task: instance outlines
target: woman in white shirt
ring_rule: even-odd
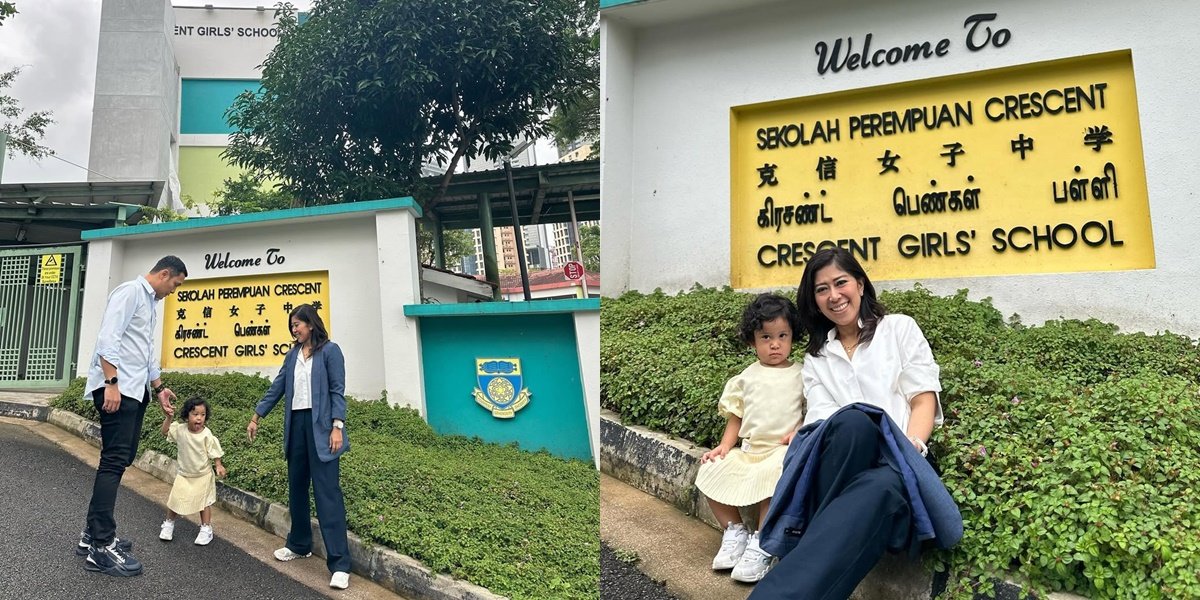
[[[284,449],[288,465],[290,529],[286,545],[273,553],[278,560],[287,561],[311,556],[313,541],[309,512],[309,493],[310,481],[325,546],[327,567],[332,574],[330,586],[339,589],[348,588],[351,563],[349,551],[344,500],[339,481],[339,457],[350,448],[344,428],[346,414],[344,358],[339,346],[330,340],[322,319],[310,304],[301,304],[289,314],[290,330],[296,343],[285,357],[283,366],[257,406],[247,429],[249,440],[253,442],[261,418],[268,414],[281,398],[285,399],[284,432]]]
[[[887,314],[863,268],[849,252],[837,247],[816,252],[808,261],[798,290],[797,305],[809,338],[802,368],[804,392],[808,402],[805,425],[829,419],[819,445],[817,469],[806,503],[810,520],[795,548],[762,580],[751,598],[846,599],[886,551],[897,551],[910,546],[911,510],[898,469],[890,464],[883,451],[880,427],[862,411],[837,411],[848,404],[865,403],[881,408],[907,435],[911,444],[924,455],[931,430],[941,422],[939,370],[928,344],[916,322],[906,315]]]

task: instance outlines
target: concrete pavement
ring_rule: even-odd
[[[753,586],[733,581],[726,572],[716,573],[711,570],[711,560],[720,544],[722,534],[702,522],[679,511],[670,505],[638,490],[606,474],[602,474],[600,499],[601,539],[612,548],[627,552],[635,552],[639,559],[636,567],[654,580],[665,581],[667,591],[683,600],[744,600],[752,590]]]
[[[126,580],[83,571],[82,559],[71,552],[84,520],[98,456],[98,450],[76,436],[48,423],[0,417],[0,448],[4,448],[0,466],[0,552],[5,558],[0,574],[0,597],[50,598],[111,597],[157,598],[164,597],[201,598],[226,597],[249,598],[316,598],[327,597],[370,600],[402,598],[371,581],[353,574],[348,591],[329,589],[329,573],[319,557],[281,564],[270,554],[283,543],[281,539],[231,515],[218,506],[212,516],[217,539],[206,548],[191,544],[199,525],[195,516],[176,524],[176,539],[170,543],[159,542],[157,535],[170,485],[132,467],[126,471],[117,505],[119,535],[135,540],[134,554],[146,565],[144,574]]]

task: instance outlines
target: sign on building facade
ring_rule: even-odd
[[[850,250],[878,280],[888,280],[1155,268],[1155,261],[1131,53],[1122,51],[738,107],[731,110],[731,284],[738,289],[796,285],[806,259],[822,247],[839,246]]]

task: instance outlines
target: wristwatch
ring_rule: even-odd
[[[335,429],[339,429],[339,430],[343,429],[344,425],[344,422],[340,420],[333,420],[332,425]]]
[[[114,376],[108,379],[106,379],[102,382],[106,385],[114,385],[118,383],[118,378],[115,374]]]

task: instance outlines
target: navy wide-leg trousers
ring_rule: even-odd
[[[351,564],[348,545],[345,505],[339,479],[340,475],[339,458],[328,462],[321,461],[316,451],[310,410],[291,411],[287,452],[289,491],[289,510],[291,517],[291,528],[285,545],[294,552],[303,555],[312,551],[313,541],[309,507],[310,482],[315,500],[317,515],[326,552],[327,566],[330,572],[349,572]]]
[[[911,522],[910,508],[900,475],[882,460],[882,438],[878,427],[870,417],[859,411],[843,411],[829,422],[822,442],[816,476],[807,501],[811,518],[799,542],[757,585],[750,598],[754,600],[845,600],[888,549],[894,551],[907,547]]]

